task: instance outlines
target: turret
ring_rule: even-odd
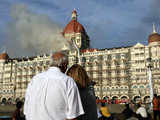
[[[154,24],[153,25],[153,30],[151,34],[152,35],[149,35],[148,43],[149,45],[153,45],[160,44],[160,33],[159,35],[156,31],[156,28]]]
[[[63,36],[67,39],[68,39],[70,44],[73,44],[73,40],[74,41],[78,48],[81,49],[85,49],[90,47],[90,41],[88,36],[83,26],[83,25],[80,24],[77,20],[77,15],[78,17],[77,12],[75,8],[72,12],[72,20],[67,24],[62,33],[63,33]]]
[[[77,20],[77,13],[75,8],[72,12],[72,20]]]

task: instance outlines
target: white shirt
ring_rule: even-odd
[[[136,114],[140,114],[143,118],[147,118],[147,112],[145,108],[143,107],[139,107],[136,112]]]
[[[60,120],[71,119],[75,118],[80,115],[84,114],[84,112],[81,101],[78,89],[76,85],[76,84],[72,78],[62,73],[59,68],[55,67],[51,67],[50,69],[45,72],[36,75],[29,84],[26,93],[25,98],[24,109],[24,113],[26,117],[27,120]]]

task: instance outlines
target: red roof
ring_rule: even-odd
[[[9,58],[8,54],[7,53],[4,53],[0,54],[0,60],[4,59],[4,60]]]
[[[84,27],[76,20],[71,20],[66,26],[64,29],[63,34],[70,33],[86,33]]]
[[[155,34],[151,34],[149,37],[148,41],[149,43],[154,42],[160,42],[160,35],[157,33],[153,33]]]
[[[80,51],[83,53],[88,52],[92,52],[97,51],[99,50],[95,48],[91,48],[89,49],[84,49]]]

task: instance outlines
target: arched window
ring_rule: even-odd
[[[136,89],[137,87],[138,86],[133,86],[133,89]]]
[[[4,105],[7,101],[7,99],[5,98],[4,99],[3,97],[2,102]]]
[[[109,86],[108,88],[107,86],[107,90],[110,90]]]
[[[143,86],[138,87],[142,89],[145,87]]]
[[[149,84],[148,86],[147,84],[146,88],[150,88]]]

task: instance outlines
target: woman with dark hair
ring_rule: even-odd
[[[77,120],[98,120],[97,115],[96,96],[95,98],[94,90],[92,88],[94,87],[90,87],[91,80],[89,78],[87,74],[87,73],[83,67],[77,64],[76,64],[72,66],[71,66],[66,73],[68,75],[74,79],[78,87],[82,103],[85,114],[80,116],[79,116]]]

